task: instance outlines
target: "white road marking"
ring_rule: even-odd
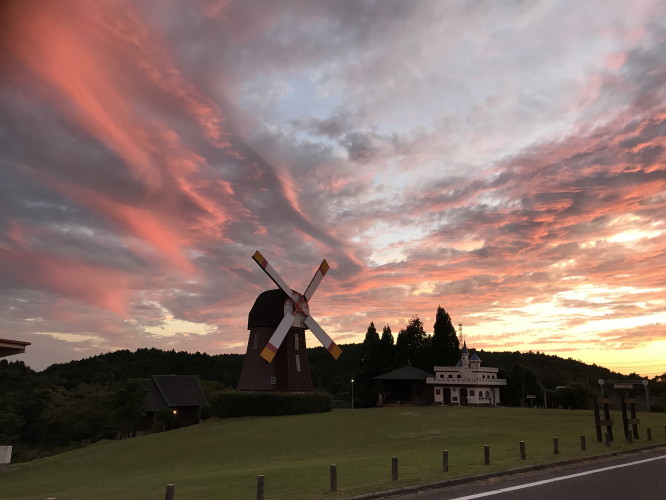
[[[666,459],[666,455],[655,457],[638,461],[612,466],[602,468],[574,474],[558,477],[551,479],[539,481],[511,487],[503,488],[495,490],[462,497],[457,497],[452,500],[470,500],[495,495],[505,492],[513,491],[532,487],[550,483],[597,473],[630,466],[649,462],[657,460]]]

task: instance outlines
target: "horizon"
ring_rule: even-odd
[[[538,351],[651,378],[666,372],[666,103],[666,4],[657,0],[568,2],[346,2],[281,0],[274,2],[200,0],[168,7],[153,3],[28,0],[3,4],[0,37],[1,234],[0,239],[0,336],[32,343],[20,359],[35,368],[114,350],[152,347],[219,354],[245,352],[247,316],[257,294],[273,285],[250,257],[258,249],[289,285],[302,292],[324,257],[331,266],[310,304],[312,315],[337,344],[361,342],[370,323],[390,325],[395,336],[417,314],[430,334],[440,304],[475,348],[498,351]]]

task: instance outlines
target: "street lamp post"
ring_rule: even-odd
[[[354,409],[354,379],[351,379],[351,408]]]

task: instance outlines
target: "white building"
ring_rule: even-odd
[[[434,366],[435,376],[426,378],[426,383],[434,386],[434,403],[442,405],[465,406],[494,406],[500,403],[500,397],[499,386],[506,386],[506,379],[499,379],[497,375],[498,369],[490,367],[481,367],[481,360],[474,352],[471,357],[465,342],[461,351],[461,358],[455,366]]]

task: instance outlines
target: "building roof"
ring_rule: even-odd
[[[418,368],[409,365],[378,376],[373,378],[376,380],[425,380],[434,375]]]
[[[469,359],[471,361],[476,361],[480,362],[481,360],[476,353],[477,352],[474,352]]]
[[[462,354],[468,353],[468,349],[466,345],[466,341],[464,341],[464,343],[463,347],[461,351]]]
[[[260,327],[277,327],[283,319],[285,313],[284,309],[287,296],[281,289],[273,289],[262,292],[258,297],[253,305],[248,316],[248,329]]]
[[[3,357],[16,354],[24,353],[26,346],[31,344],[30,342],[26,342],[13,340],[5,339],[0,338],[0,357]]]
[[[147,392],[144,402],[144,411],[156,411],[166,407],[207,406],[209,405],[201,388],[197,377],[192,375],[156,375],[149,379],[143,379],[141,382],[143,387]]]

